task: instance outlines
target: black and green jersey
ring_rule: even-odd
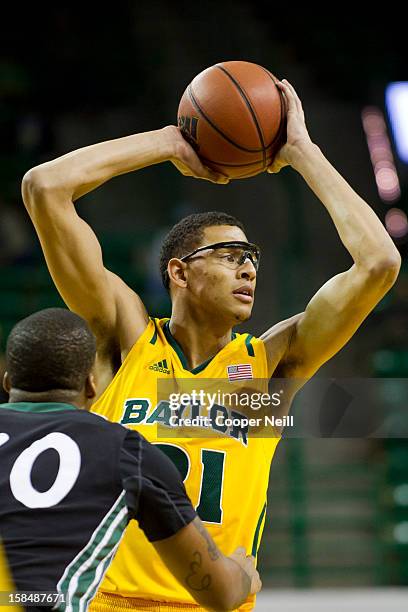
[[[60,591],[70,603],[70,610],[86,610],[114,554],[129,520],[136,519],[150,541],[160,540],[171,536],[194,519],[196,515],[187,497],[178,471],[166,456],[137,433],[68,404],[52,403],[0,403],[0,531],[16,588],[22,591]]]

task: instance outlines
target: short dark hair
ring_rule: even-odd
[[[12,387],[30,392],[38,392],[59,389],[81,391],[95,361],[96,347],[96,340],[88,325],[80,316],[62,308],[48,308],[31,315],[17,323],[11,331],[7,340],[6,355],[7,370]]]
[[[203,237],[205,228],[213,226],[226,225],[237,226],[245,233],[244,225],[233,216],[223,212],[211,211],[213,212],[198,213],[192,214],[184,218],[175,225],[174,225],[165,238],[162,245],[160,255],[160,271],[163,283],[166,289],[169,290],[169,278],[167,272],[167,267],[169,260],[175,257],[179,258],[199,247]]]

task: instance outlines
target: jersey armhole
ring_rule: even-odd
[[[157,330],[157,322],[151,317],[149,317],[149,322],[140,337],[135,342],[118,370],[102,393],[91,407],[90,411],[94,413],[94,407],[100,404],[109,393],[113,384],[116,384],[118,379],[122,374],[128,361],[132,358],[134,353],[138,350],[143,343],[146,343],[152,339]],[[101,414],[97,412],[95,414]]]
[[[268,361],[266,348],[264,343],[261,338],[255,337],[257,338],[252,338],[253,342],[255,339],[257,350],[261,352],[263,365],[262,367],[264,375],[263,378],[269,381],[271,378],[268,371]],[[262,447],[264,455],[265,462],[270,469],[271,462],[269,459],[270,450],[266,447],[271,444],[271,441],[261,438]],[[272,459],[276,451],[276,447],[282,438],[280,435],[278,435],[272,439],[277,440],[272,455]],[[274,427],[274,433],[277,433]]]
[[[155,319],[149,316],[149,321],[145,329],[141,335],[136,341],[131,348],[126,357],[122,363],[117,373],[118,374],[120,370],[127,362],[136,350],[144,343],[155,343],[157,336],[157,323]]]
[[[268,362],[266,348],[263,340],[257,337],[252,336],[250,340],[251,344],[253,343],[257,351],[259,351],[258,355],[255,354],[255,358],[259,358],[262,362],[262,371],[263,376],[261,377],[268,380],[271,378],[268,373]]]

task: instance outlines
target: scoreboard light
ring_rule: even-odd
[[[393,134],[396,149],[399,157],[403,162],[408,163],[408,81],[403,82],[395,82],[391,83],[386,87],[385,94],[385,99],[387,111]]]
[[[366,136],[367,144],[372,164],[378,191],[380,197],[385,203],[390,204],[395,202],[400,198],[401,194],[399,180],[387,131],[385,120],[383,114],[379,108],[372,106],[363,108],[362,115],[363,128]]]

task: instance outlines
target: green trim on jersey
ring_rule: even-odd
[[[254,536],[252,550],[251,552],[252,556],[257,557],[260,530],[266,511],[266,502],[263,508],[259,517]]]
[[[183,368],[193,374],[197,374],[203,371],[207,366],[214,358],[217,354],[211,357],[201,364],[192,369],[189,368],[188,362],[181,347],[171,333],[169,326],[169,320],[163,325],[163,330],[167,340],[177,354],[179,358]],[[232,331],[231,341],[236,339],[236,333]],[[251,345],[250,348],[253,353],[253,348]]]
[[[163,327],[163,330],[167,340],[177,354],[179,358],[183,368],[193,374],[196,374],[204,370],[207,365],[212,361],[213,357],[210,358],[198,366],[190,370],[187,360],[182,349],[176,340],[171,333],[169,326],[169,321],[166,321]]]
[[[17,402],[13,403],[0,404],[0,409],[13,410],[25,412],[36,413],[40,413],[57,412],[69,410],[80,410],[79,408],[71,404],[64,403],[48,402]]]
[[[204,370],[207,365],[211,362],[214,357],[215,356],[213,356],[198,366],[190,370],[191,373],[196,374]]]
[[[57,591],[66,595],[65,600],[68,604],[65,609],[70,612],[77,612],[81,610],[86,610],[98,587],[123,535],[128,522],[128,511],[125,498],[126,491],[122,491],[119,497],[97,527],[86,545],[66,568],[57,585]]]
[[[155,319],[150,319],[152,320],[154,325],[155,331],[150,341],[148,342],[153,345],[156,343],[158,335],[158,333],[156,321]]]
[[[245,343],[248,353],[249,356],[254,357],[255,355],[254,349],[251,343],[253,336],[254,335],[248,334],[246,340],[245,338]]]

